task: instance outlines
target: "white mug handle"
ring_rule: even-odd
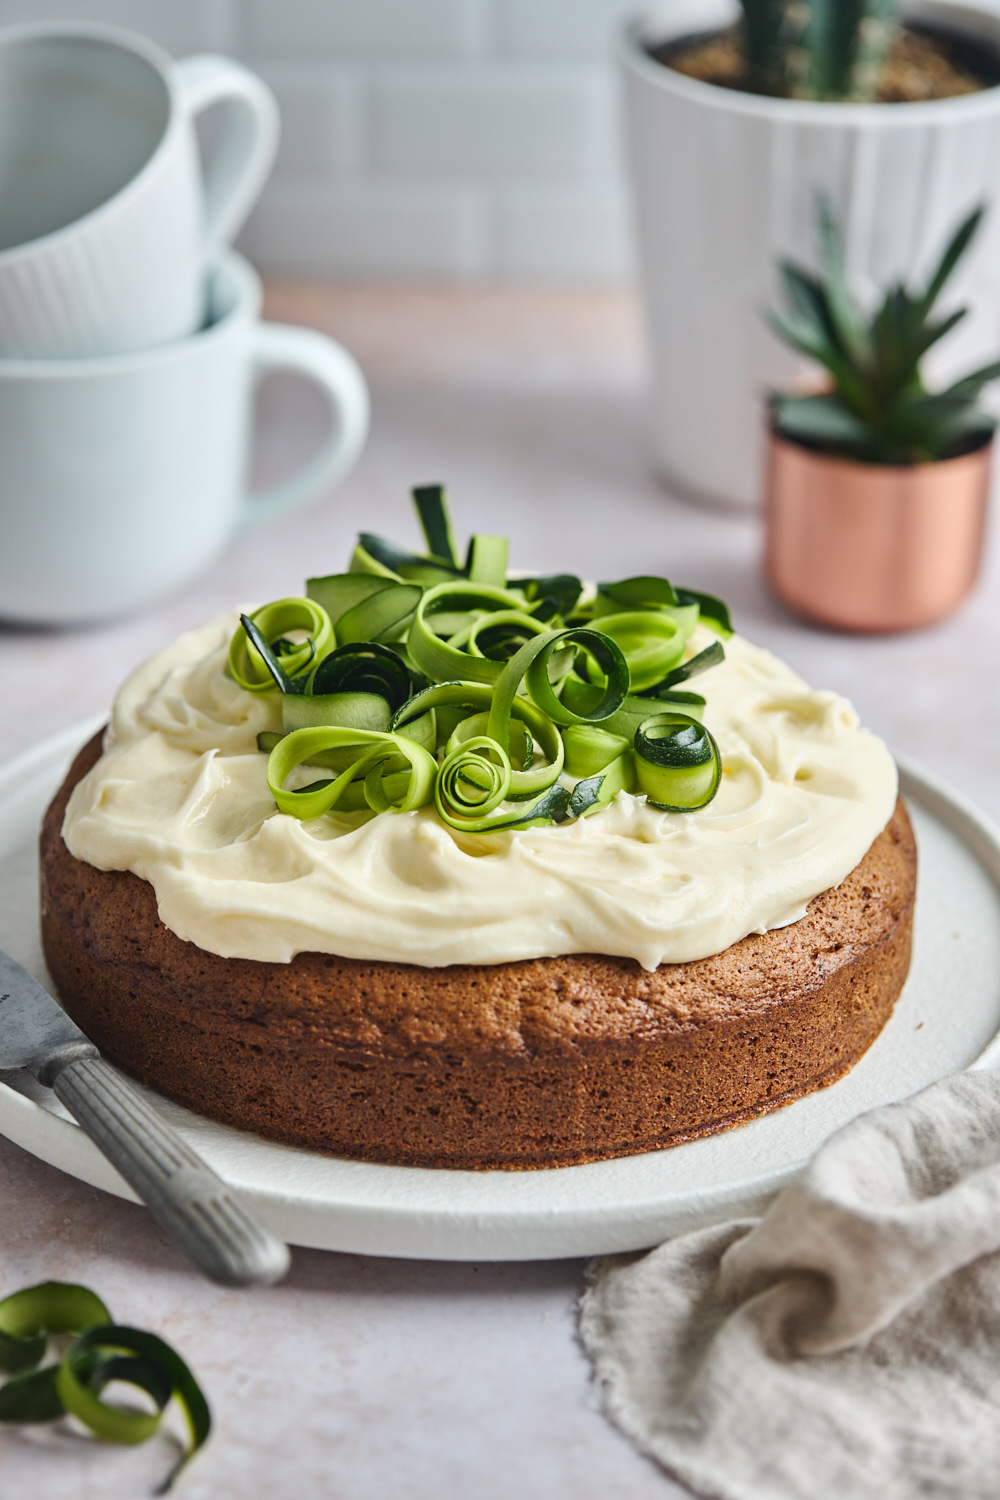
[[[204,169],[206,248],[208,253],[233,240],[256,200],[274,161],[280,128],[278,109],[273,93],[261,79],[227,57],[201,53],[175,63],[181,105],[191,120],[216,103],[224,106],[224,122]]]
[[[252,352],[255,378],[278,369],[291,370],[312,380],[327,395],[335,428],[318,454],[294,475],[275,486],[246,494],[240,523],[241,530],[267,521],[304,503],[325,488],[334,486],[354,465],[364,445],[369,426],[370,406],[368,391],[362,372],[353,357],[339,344],[315,330],[273,323],[258,323],[254,330]]]

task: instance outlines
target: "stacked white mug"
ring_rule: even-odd
[[[252,267],[228,247],[264,184],[277,145],[278,117],[272,94],[260,79],[227,58],[206,55],[175,62],[151,42],[106,26],[53,23],[0,30],[0,96],[4,101],[4,130],[0,134],[0,619],[52,624],[77,623],[136,608],[197,574],[241,527],[271,517],[319,492],[351,468],[368,432],[368,394],[358,367],[342,347],[314,331],[257,322],[262,290]],[[246,494],[245,481],[253,387],[262,372],[279,367],[295,370],[320,385],[332,408],[333,432],[322,452],[300,473],[272,492]],[[194,121],[212,105],[219,116],[203,170]]]

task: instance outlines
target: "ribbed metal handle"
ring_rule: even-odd
[[[283,1277],[289,1266],[289,1249],[245,1208],[236,1195],[147,1103],[100,1058],[87,1057],[51,1065],[46,1081],[84,1130],[203,1273],[216,1282],[233,1286],[275,1283]]]

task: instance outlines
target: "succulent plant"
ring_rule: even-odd
[[[985,384],[1000,377],[1000,361],[984,366],[937,393],[926,390],[918,368],[925,353],[966,315],[965,307],[937,319],[930,316],[943,288],[974,235],[985,209],[977,207],[956,230],[924,289],[912,293],[901,282],[890,286],[874,313],[866,318],[847,285],[838,233],[829,203],[819,200],[818,213],[820,274],[815,276],[788,261],[779,265],[788,311],[769,313],[770,326],[792,347],[816,360],[828,372],[830,391],[808,395],[773,394],[769,400],[773,428],[787,438],[823,452],[874,463],[905,464],[943,459],[978,446],[992,435],[996,420],[977,405]]]
[[[875,91],[879,69],[893,34],[896,0],[741,0],[743,15],[743,41],[750,87],[756,92],[822,100],[870,99]]]

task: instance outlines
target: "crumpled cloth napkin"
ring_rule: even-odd
[[[1000,1498],[1000,1072],[985,1071],[948,1078],[900,1104],[874,1110],[837,1132],[759,1220],[742,1220],[688,1233],[644,1255],[593,1261],[581,1314],[581,1334],[611,1419],[680,1481],[712,1500],[908,1500],[915,1497]]]

